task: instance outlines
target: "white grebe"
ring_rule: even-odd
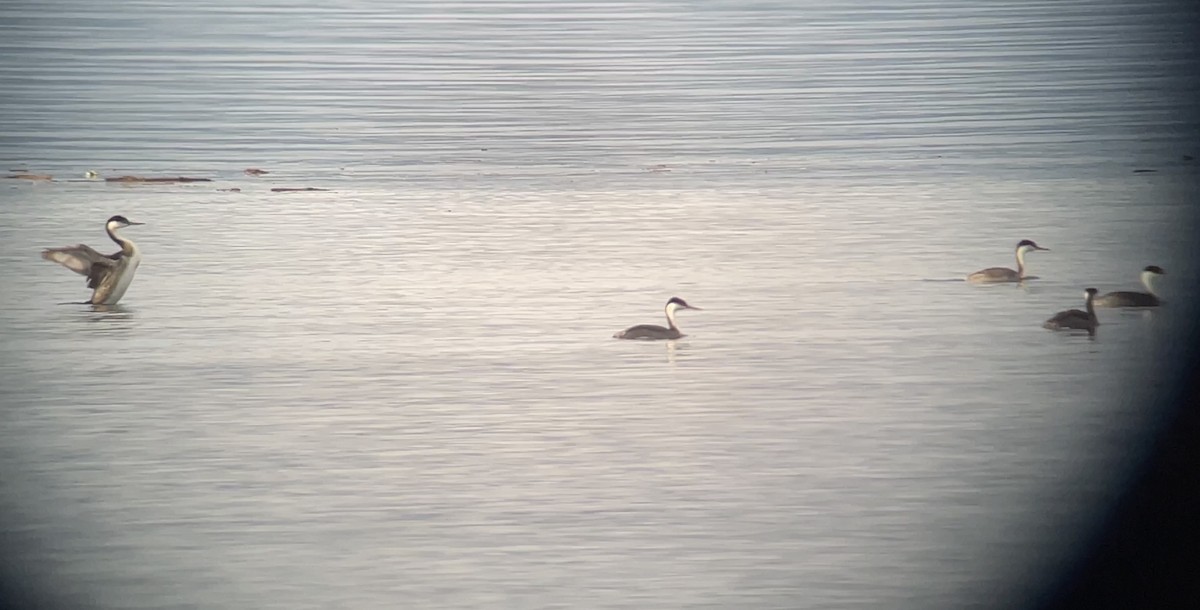
[[[1144,293],[1133,291],[1116,291],[1107,293],[1096,298],[1094,304],[1099,307],[1152,307],[1161,305],[1162,303],[1155,290],[1153,284],[1159,277],[1165,275],[1165,271],[1160,267],[1152,265],[1144,268],[1140,275],[1141,281],[1148,292]]]
[[[967,277],[968,282],[980,284],[991,283],[1020,282],[1028,278],[1025,273],[1026,267],[1024,258],[1026,253],[1033,251],[1049,251],[1049,249],[1040,247],[1033,240],[1022,240],[1017,244],[1016,251],[1017,270],[1001,267],[988,268],[974,273]]]
[[[612,337],[620,339],[644,339],[651,340],[676,339],[685,336],[678,328],[675,318],[675,312],[680,309],[700,310],[701,308],[690,306],[684,300],[677,297],[672,297],[665,306],[665,312],[668,324],[666,328],[656,325],[639,325],[631,327],[625,330],[616,332]]]
[[[1044,323],[1042,327],[1053,330],[1063,330],[1072,329],[1087,330],[1090,335],[1094,335],[1099,323],[1093,305],[1094,298],[1098,291],[1094,288],[1086,288],[1085,293],[1085,303],[1086,311],[1075,309],[1066,310],[1058,313]]]
[[[88,277],[88,287],[93,289],[92,298],[85,303],[100,305],[115,305],[123,296],[131,283],[141,259],[141,254],[134,242],[119,235],[116,230],[129,226],[145,224],[131,221],[121,215],[114,215],[106,222],[105,228],[110,238],[120,246],[121,250],[110,255],[104,255],[84,244],[67,247],[46,249],[42,253],[43,258],[60,264],[77,273]]]

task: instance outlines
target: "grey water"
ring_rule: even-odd
[[[1143,391],[1168,382],[1165,360],[1193,322],[1180,306],[1194,298],[1193,237],[1182,222],[1197,184],[1195,139],[1183,123],[1198,59],[1173,37],[1184,8],[1173,2],[772,1],[252,2],[7,2],[0,31],[0,171],[53,174],[54,181],[0,180],[0,443],[6,540],[21,548],[29,586],[95,608],[1008,608],[1037,598],[1072,561],[1140,458],[1157,418]],[[102,221],[116,213],[147,224],[125,230],[146,257],[121,305],[103,312],[84,305],[84,279],[38,257],[40,248],[85,243],[110,253]],[[1165,267],[1161,310],[1103,310],[1096,338],[1041,329],[1043,319],[1083,304],[1083,288],[1134,289],[1145,264]],[[1034,282],[988,288],[955,281],[982,267],[1013,264],[1013,246],[1024,237],[1052,249],[1029,256]],[[705,309],[679,315],[686,338],[671,342],[616,342],[613,331],[661,319],[671,295]],[[125,185],[84,178],[89,170],[104,176],[197,176],[208,183]]]

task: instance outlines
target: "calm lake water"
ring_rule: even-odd
[[[1157,418],[1140,390],[1167,382],[1171,351],[1193,327],[1194,239],[1184,222],[1197,182],[1195,136],[1184,122],[1200,63],[1182,39],[1180,5],[1164,2],[745,2],[190,2],[136,1],[8,3],[0,29],[0,170],[54,174],[55,182],[0,181],[0,389],[5,538],[22,549],[29,587],[50,587],[78,608],[1009,608],[1040,595],[1116,494]],[[82,278],[37,257],[40,248],[83,243],[111,252],[102,221],[117,212],[147,223],[127,230],[146,258],[119,308],[93,312]],[[1103,311],[1095,339],[1040,328],[1053,312],[1082,305],[1083,288],[1134,289],[1145,264],[1167,268],[1161,311]],[[981,288],[956,280],[982,267],[1013,264],[1012,247],[1026,237],[1052,249],[1029,256],[1035,283]],[[662,323],[662,304],[674,295],[705,309],[680,315],[687,337],[675,342],[616,342],[611,333],[635,323]],[[83,179],[89,169],[104,175],[204,176],[213,183],[127,186]],[[328,191],[276,194],[275,187],[317,187]]]

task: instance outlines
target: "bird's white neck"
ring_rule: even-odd
[[[676,322],[675,314],[679,307],[676,303],[668,303],[666,306],[665,311],[668,322],[670,328],[678,329],[678,326]]]
[[[115,222],[111,222],[106,225],[106,230],[111,239],[119,245],[125,254],[131,256],[139,251],[135,243],[117,232],[122,227]]]
[[[1156,282],[1159,275],[1149,271],[1143,271],[1141,274],[1141,280],[1144,286],[1151,295],[1158,296],[1158,295],[1154,287],[1154,282]]]
[[[1022,246],[1016,249],[1016,257],[1019,276],[1024,277],[1026,268],[1025,255],[1030,250],[1029,246]]]

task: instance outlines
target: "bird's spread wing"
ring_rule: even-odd
[[[43,259],[58,263],[75,272],[88,277],[88,286],[94,288],[115,267],[121,256],[121,252],[111,255],[104,255],[86,245],[79,244],[74,246],[47,249],[42,252]]]

